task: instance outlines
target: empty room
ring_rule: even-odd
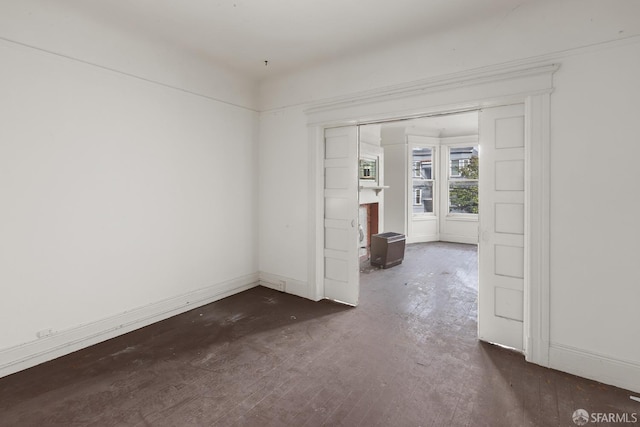
[[[640,315],[638,193],[634,168],[640,155],[636,124],[640,115],[640,3],[634,0],[504,0],[294,1],[3,0],[0,13],[0,425],[188,426],[237,425],[525,426],[611,425],[640,423]],[[402,259],[381,261],[376,247],[385,237],[388,254],[402,247]]]

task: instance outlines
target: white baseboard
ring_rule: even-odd
[[[307,282],[305,282],[274,274],[265,272],[259,272],[259,281],[260,285],[266,287],[298,296],[309,299],[313,299],[312,294],[309,289]]]
[[[549,367],[558,370],[597,381],[603,383],[615,386],[635,392],[640,394],[640,364],[633,362],[615,359],[610,357],[593,353],[561,344],[551,343],[549,351]]]
[[[38,340],[0,350],[0,378],[11,374],[107,340],[210,303],[254,287],[258,285],[258,274],[254,273],[161,301],[94,322],[56,333]]]
[[[423,235],[411,236],[407,235],[406,238],[406,244],[422,243],[435,242],[439,241],[439,235]]]
[[[468,236],[452,234],[441,233],[438,240],[447,242],[467,244],[478,244],[478,236],[476,235],[472,236]]]

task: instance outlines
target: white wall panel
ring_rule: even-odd
[[[325,218],[330,219],[338,219],[346,217],[349,212],[350,207],[349,204],[349,199],[343,198],[339,198],[335,197],[325,202]]]
[[[325,258],[325,277],[332,280],[346,283],[348,280],[348,263],[344,260],[333,258]]]
[[[338,250],[345,247],[348,241],[349,236],[346,230],[342,229],[326,228],[325,231],[325,246],[327,249]]]
[[[524,234],[524,204],[520,203],[495,203],[495,230],[497,233],[520,234]]]
[[[497,316],[519,321],[523,321],[523,292],[521,291],[507,288],[497,287],[495,289],[495,315]]]
[[[330,189],[345,189],[345,182],[347,178],[348,171],[347,171],[342,167],[326,167],[325,170],[325,188]]]
[[[495,274],[505,276],[517,278],[524,278],[524,250],[522,247],[502,245],[495,245]]]
[[[343,138],[336,138],[327,141],[325,147],[325,159],[332,159],[343,158],[347,155],[348,149],[348,142]]]
[[[524,147],[524,117],[514,117],[512,118],[503,118],[496,120],[496,136],[497,140],[496,145],[496,149],[500,149]]]
[[[520,160],[505,160],[496,162],[495,167],[495,187],[496,191],[524,191],[524,161]]]

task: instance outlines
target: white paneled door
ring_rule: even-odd
[[[324,160],[324,292],[326,298],[352,305],[357,305],[359,296],[358,219],[358,126],[325,129]]]
[[[504,345],[523,352],[524,286],[524,255],[525,169],[524,104],[483,109],[480,114],[480,141],[479,224],[480,228],[479,267],[478,333],[481,340]]]

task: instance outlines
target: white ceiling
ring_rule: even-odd
[[[382,127],[391,128],[403,128],[407,131],[412,128],[420,134],[425,133],[431,136],[440,137],[451,137],[473,135],[478,135],[479,119],[478,111],[468,111],[470,112],[448,114],[407,120],[390,122],[382,124]]]
[[[455,26],[507,15],[524,3],[540,0],[60,0],[68,7],[91,19],[200,55],[253,78],[259,78],[272,74],[308,67],[318,63],[436,33]],[[270,61],[266,67],[264,61]]]

